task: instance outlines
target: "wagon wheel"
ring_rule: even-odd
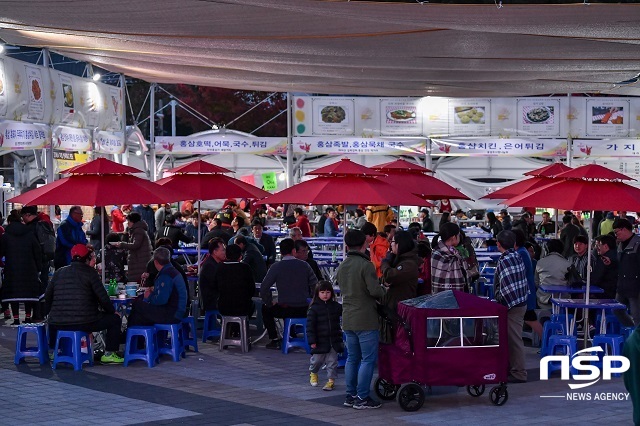
[[[493,404],[497,406],[502,406],[507,402],[508,398],[508,391],[506,386],[496,386],[491,389],[490,394],[490,399]]]
[[[400,387],[399,385],[395,385],[379,377],[376,379],[374,387],[377,396],[381,399],[386,401],[390,401],[395,399],[397,392]]]
[[[485,389],[485,385],[483,384],[481,385],[473,385],[467,386],[467,390],[468,394],[474,397],[479,397],[484,393]]]
[[[411,383],[406,385],[399,390],[398,397],[398,402],[403,410],[411,412],[419,410],[422,406],[424,402],[425,398],[424,392],[421,386]]]

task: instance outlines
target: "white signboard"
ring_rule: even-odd
[[[335,134],[342,135],[353,135],[355,130],[354,121],[354,100],[346,98],[332,98],[325,97],[321,98],[313,98],[313,135],[320,135]]]
[[[432,149],[432,155],[436,156],[443,155],[472,156],[520,156],[553,157],[566,155],[566,140],[562,139],[500,139],[478,138],[442,138],[440,139],[432,139],[433,144]]]
[[[516,120],[518,136],[532,136],[555,137],[560,137],[560,101],[555,98],[522,98],[517,100],[517,116]]]
[[[8,88],[7,85],[7,81],[5,77],[5,70],[4,63],[2,59],[0,59],[0,117],[5,117],[7,113],[7,95],[6,93]]]
[[[393,135],[418,136],[422,134],[422,123],[423,119],[422,114],[419,108],[420,99],[406,98],[384,98],[380,100],[380,129],[382,135]]]
[[[343,155],[347,154],[368,155],[425,155],[426,140],[418,138],[412,139],[395,138],[391,139],[379,138],[359,138],[353,137],[333,138],[329,137],[325,138],[319,137],[293,137],[293,150],[295,154],[328,155]]]
[[[126,148],[124,141],[124,136],[123,132],[94,131],[94,139],[95,151],[102,153],[109,154],[120,154],[124,152]]]
[[[488,136],[491,132],[491,99],[449,99],[449,110],[448,120],[449,126],[449,135],[464,136]]]
[[[27,150],[44,148],[49,139],[49,131],[48,126],[40,124],[9,121],[4,121],[0,123],[0,150]]]
[[[78,151],[90,151],[92,147],[91,131],[86,129],[81,129],[62,126],[57,126],[52,133],[52,138],[54,149],[61,151],[77,152]]]
[[[626,137],[629,135],[630,109],[630,102],[628,99],[608,98],[592,98],[586,100],[586,136],[591,137]]]
[[[220,134],[210,135],[194,135],[183,137],[156,137],[155,148],[157,154],[213,154],[211,153],[257,154],[286,155],[286,138],[271,137],[257,138],[246,138],[241,136]]]
[[[28,105],[28,119],[36,121],[42,121],[44,118],[45,105],[44,101],[45,89],[42,78],[42,73],[40,68],[33,66],[25,66],[27,79]]]

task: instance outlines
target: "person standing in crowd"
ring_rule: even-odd
[[[614,231],[618,245],[617,249],[619,266],[618,275],[616,301],[625,304],[630,311],[631,316],[623,309],[613,311],[616,316],[622,325],[630,327],[640,325],[640,284],[638,280],[640,276],[640,236],[633,233],[632,223],[625,219],[618,219],[614,225]]]
[[[346,259],[338,267],[337,280],[340,284],[341,294],[343,298],[343,329],[346,335],[347,359],[345,367],[346,397],[343,405],[357,409],[373,409],[381,407],[381,403],[370,397],[370,386],[377,360],[379,341],[379,329],[377,309],[377,301],[385,297],[386,291],[379,283],[375,272],[375,268],[366,254],[366,235],[360,230],[349,230],[345,235],[345,243],[348,250]]]
[[[191,238],[185,235],[183,231],[180,227],[176,225],[176,221],[177,215],[181,215],[178,213],[174,215],[169,215],[165,220],[165,226],[161,229],[159,233],[159,237],[165,237],[171,239],[173,249],[178,249],[180,240],[184,243],[190,243],[194,241]]]
[[[624,384],[631,397],[633,408],[633,421],[636,426],[640,425],[640,329],[636,328],[634,331],[624,343],[622,354],[625,357],[630,361],[630,367],[623,375]]]
[[[308,342],[311,348],[310,373],[310,384],[314,387],[318,385],[318,373],[325,365],[328,379],[322,389],[326,391],[333,391],[338,370],[338,354],[344,352],[343,333],[341,327],[342,305],[337,302],[331,282],[322,280],[317,283],[312,301],[307,314],[307,322],[306,333]]]
[[[436,235],[432,241],[431,273],[432,289],[432,293],[435,294],[447,290],[451,290],[468,291],[468,285],[464,260],[456,248],[460,241],[460,229],[458,225],[449,222],[441,225],[440,232]]]
[[[133,211],[139,213],[143,222],[147,223],[147,232],[149,236],[149,240],[153,243],[155,240],[157,231],[155,217],[155,213],[152,207],[148,204],[141,204],[134,207]]]
[[[124,225],[126,218],[120,207],[118,205],[114,205],[111,210],[111,224],[112,222],[111,229],[112,231],[118,233],[124,232]]]
[[[147,264],[152,257],[153,249],[147,231],[147,224],[141,218],[139,213],[134,212],[129,214],[127,218],[128,226],[129,242],[121,242],[116,245],[118,248],[122,248],[128,251],[127,263],[128,267],[127,276],[128,281],[140,283],[142,274],[146,271]]]
[[[264,256],[266,256],[266,265],[268,269],[275,262],[276,256],[276,250],[275,243],[273,237],[263,232],[264,230],[263,224],[259,221],[254,221],[252,225],[252,232],[254,237],[260,245],[262,245],[264,249]]]
[[[127,282],[126,275],[125,266],[127,262],[127,252],[124,248],[116,247],[117,244],[110,244],[113,243],[121,243],[120,234],[112,233],[108,233],[105,238],[106,243],[104,247],[104,259],[102,263],[105,270],[105,279],[109,281],[114,278],[118,282]]]
[[[560,233],[560,239],[564,245],[564,249],[563,256],[568,259],[575,254],[574,247],[573,243],[576,236],[580,235],[580,230],[577,226],[572,223],[572,215],[565,214],[562,219],[563,223],[563,227]]]
[[[603,289],[605,293],[593,295],[596,298],[611,299],[615,299],[618,277],[618,260],[616,250],[616,243],[615,238],[607,234],[596,237],[595,247],[597,254],[593,267],[593,271],[591,275],[591,284]]]
[[[71,248],[77,244],[82,244],[86,245],[88,242],[83,229],[83,212],[80,206],[71,206],[69,211],[69,215],[60,225],[57,230],[56,247],[54,261],[54,265],[56,269],[69,265],[71,261]]]
[[[23,224],[19,215],[8,215],[8,224],[4,233],[0,238],[0,257],[5,257],[4,276],[1,295],[3,303],[10,303],[14,325],[19,325],[19,303],[23,301],[25,308],[25,322],[30,322],[32,313],[43,295],[43,290],[40,280],[40,274],[43,262],[41,247],[34,233],[27,225]]]
[[[512,227],[512,223],[510,214],[509,214],[507,209],[502,209],[500,212],[500,217],[502,222],[502,226],[503,230],[511,230]]]
[[[49,330],[49,347],[54,348],[58,330],[79,330],[89,332],[106,330],[106,351],[101,357],[100,362],[120,364],[125,360],[116,353],[119,349],[121,334],[121,316],[115,309],[102,283],[101,278],[95,269],[96,259],[95,254],[91,248],[83,244],[76,244],[70,251],[72,258],[71,264],[56,270],[46,290],[45,296]]]
[[[552,221],[550,213],[546,211],[542,213],[542,221],[538,225],[536,230],[538,234],[547,235],[555,235],[555,222]]]
[[[419,218],[422,224],[422,231],[425,232],[435,232],[434,229],[434,224],[432,220],[429,216],[429,210],[425,208],[424,208],[420,210]]]
[[[157,210],[154,215],[154,220],[156,232],[159,232],[164,226],[166,217],[172,214],[171,207],[169,203],[165,203],[163,204],[159,204]],[[154,240],[159,237],[156,235],[154,235]]]
[[[534,259],[531,256],[526,246],[528,244],[532,244],[526,240],[520,229],[511,231],[515,234],[515,245],[516,253],[520,255],[525,266],[525,271],[528,289],[526,311],[524,314],[524,322],[542,339],[543,330],[541,324],[538,320],[535,310],[537,306],[536,292]]]
[[[357,229],[362,229],[362,228],[367,221],[365,214],[363,210],[358,208],[359,209],[355,209],[354,213],[355,215],[355,219],[354,228]]]
[[[222,209],[220,209],[216,217],[221,220],[221,226],[226,229],[232,228],[231,227],[232,222],[235,217],[234,207],[236,206],[235,200],[226,200],[224,205]]]
[[[390,243],[385,233],[378,233],[374,224],[368,221],[361,230],[365,234],[370,258],[375,267],[377,278],[383,277],[381,267],[382,261],[386,256],[390,249]]]
[[[207,311],[217,309],[217,304],[218,294],[214,287],[214,280],[216,272],[220,264],[226,260],[226,246],[224,241],[220,238],[214,238],[209,242],[208,249],[208,255],[202,263],[199,279],[199,287],[201,300],[203,308]]]
[[[330,209],[332,210],[327,209],[327,218],[324,225],[324,237],[337,237],[339,230],[338,228],[337,213],[335,209]]]
[[[109,222],[107,217],[105,207],[94,207],[94,215],[92,219],[90,225],[90,229],[86,233],[90,238],[89,243],[93,246],[95,250],[99,250],[103,246],[102,241],[102,232],[106,236],[109,232]],[[102,227],[103,226],[102,221],[104,221],[104,231]]]
[[[526,240],[531,241],[535,241],[535,237],[536,229],[534,222],[533,216],[529,213],[524,213],[519,219],[513,222],[512,230],[519,229],[524,233]]]
[[[171,263],[171,252],[165,247],[158,247],[153,254],[154,265],[159,272],[152,287],[147,287],[143,298],[139,297],[134,300],[128,322],[128,326],[150,326],[156,324],[179,324],[186,315],[187,293],[186,285],[179,271],[175,269]]]
[[[310,249],[308,243],[304,240],[300,239],[295,241],[295,246],[296,252],[295,257],[300,260],[307,262],[312,269],[319,282],[324,279],[317,263],[315,260],[309,257],[309,253]]]
[[[451,204],[449,199],[442,199],[441,201],[440,199],[439,209],[440,213],[447,213],[451,214],[453,210],[453,208]]]
[[[302,236],[306,238],[311,237],[311,232],[310,223],[308,217],[304,213],[303,208],[297,207],[293,210],[293,214],[296,220],[295,222],[287,226],[290,228],[297,227],[302,231]]]
[[[496,301],[508,308],[508,341],[510,370],[509,382],[516,383],[523,383],[527,381],[527,371],[525,367],[524,344],[522,338],[524,316],[527,309],[527,302],[528,286],[525,265],[522,258],[515,250],[516,237],[512,231],[502,231],[497,238],[498,250],[502,253],[497,264],[494,281]]]
[[[185,200],[182,204],[180,210],[180,212],[184,214],[185,217],[190,217],[194,212],[194,204],[195,200]]]
[[[381,267],[385,284],[388,288],[386,294],[381,302],[386,318],[380,317],[380,343],[393,344],[397,323],[397,306],[400,301],[415,298],[417,294],[417,286],[419,274],[419,261],[414,241],[408,231],[398,231],[391,242],[391,251],[383,261]]]
[[[599,231],[600,229],[600,224],[604,219],[604,212],[602,211],[594,211],[593,213],[593,217],[591,221],[591,234],[594,238],[600,235]]]
[[[394,217],[394,213],[390,206],[386,205],[371,205],[366,207],[365,212],[367,221],[375,225],[377,230],[381,230],[388,224],[389,224]]]
[[[482,226],[481,228],[485,231],[491,233],[494,239],[503,229],[501,222],[497,218],[493,212],[488,212],[487,214],[488,226]]]
[[[301,318],[306,317],[308,306],[307,298],[311,296],[317,281],[315,274],[307,263],[296,258],[295,242],[289,237],[280,242],[281,261],[275,263],[268,271],[261,284],[260,295],[263,301],[262,312],[264,324],[268,331],[268,335],[271,341],[265,346],[269,349],[280,349],[281,345],[275,325],[275,318]],[[276,287],[278,294],[278,303],[274,302],[271,290],[272,285]]]
[[[613,212],[609,211],[606,215],[605,219],[600,223],[599,234],[601,235],[612,234],[613,236],[613,228],[615,216],[614,216]]]
[[[573,224],[579,229],[579,235],[581,235],[588,238],[588,233],[586,229],[583,225],[581,221],[577,216],[573,216],[571,219]]]

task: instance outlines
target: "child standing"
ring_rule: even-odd
[[[337,302],[332,285],[329,281],[323,280],[316,285],[314,296],[307,314],[307,338],[311,348],[312,356],[310,362],[310,384],[314,387],[318,385],[318,372],[325,364],[328,377],[327,381],[322,390],[329,391],[333,390],[335,381],[337,377],[338,353],[343,352],[344,346],[340,320],[342,313],[342,305]]]

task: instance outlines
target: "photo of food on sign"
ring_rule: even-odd
[[[31,90],[33,97],[33,99],[37,101],[41,99],[42,93],[42,92],[39,81],[37,79],[33,79],[31,82]]]
[[[63,84],[62,83],[64,98],[64,107],[69,108],[73,108],[74,106],[74,102],[73,89],[71,85]]]
[[[411,110],[407,109],[397,109],[388,111],[387,115],[387,119],[391,121],[401,122],[405,122],[415,120],[416,116],[415,108]]]
[[[320,112],[322,122],[327,123],[342,123],[346,118],[346,113],[343,107],[339,106],[324,106]]]
[[[458,124],[485,124],[485,106],[470,107],[472,106],[459,106],[454,108],[455,116],[455,122]]]
[[[592,107],[592,124],[623,124],[624,111],[623,107],[614,107],[600,106],[598,107]]]
[[[552,124],[554,121],[554,106],[544,106],[540,107],[523,107],[523,118],[525,123],[532,124]]]

